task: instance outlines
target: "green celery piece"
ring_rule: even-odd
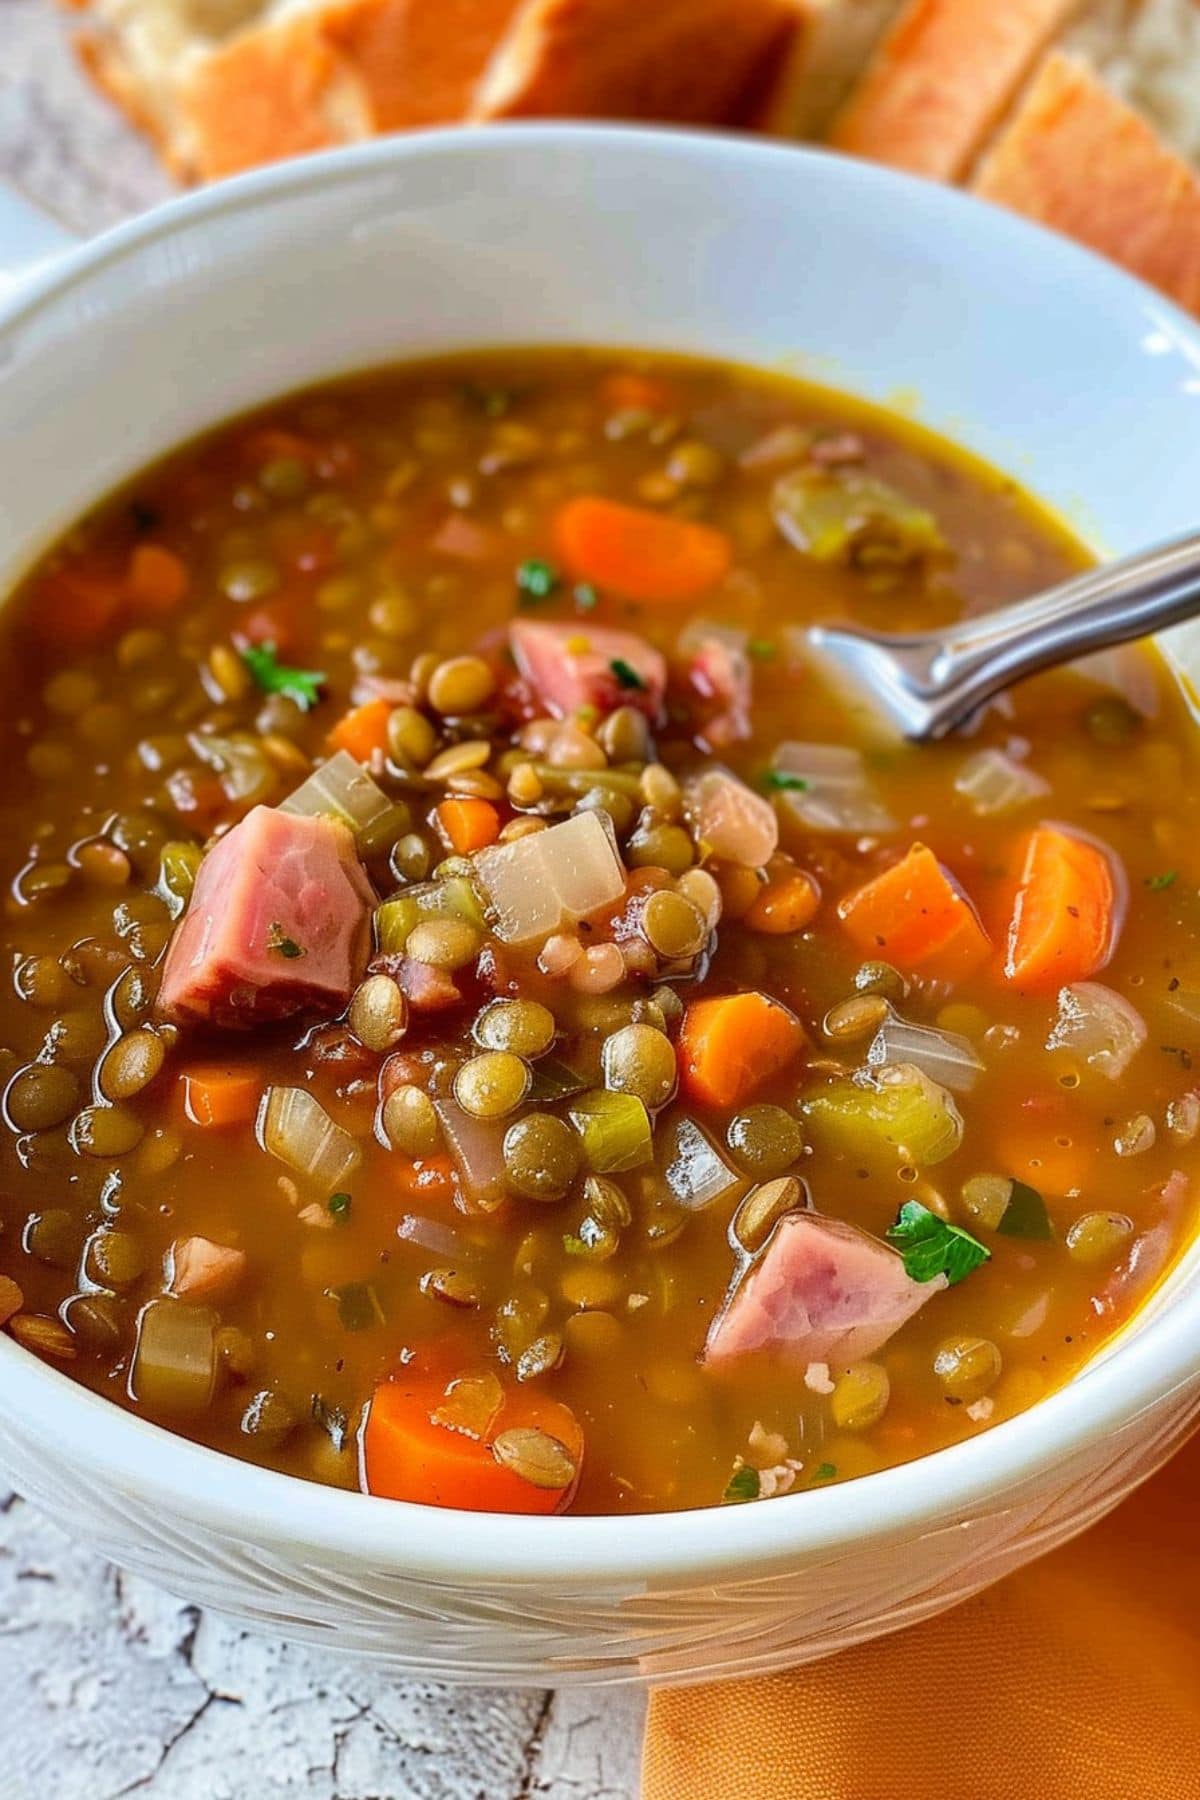
[[[934,516],[875,477],[860,470],[830,471],[805,466],[788,471],[776,482],[771,499],[777,525],[789,542],[818,562],[863,567],[902,567],[918,562],[947,549]]]
[[[951,1154],[961,1143],[964,1122],[951,1095],[913,1065],[898,1064],[853,1079],[839,1078],[806,1099],[803,1109],[816,1135],[825,1137],[832,1146],[851,1156],[887,1149],[908,1158],[918,1167],[932,1166]]]
[[[586,1159],[591,1170],[597,1173],[616,1173],[639,1167],[652,1160],[652,1132],[648,1113],[642,1101],[634,1096],[594,1088],[569,1102],[568,1113],[583,1142]]]

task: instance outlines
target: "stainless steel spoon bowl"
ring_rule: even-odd
[[[860,630],[851,626],[811,627],[809,645],[872,704],[896,722],[905,737],[916,741],[941,738],[997,693],[1038,672],[1106,648],[1146,636],[1200,613],[1200,533],[1089,571],[1029,599],[937,631],[897,635]]]

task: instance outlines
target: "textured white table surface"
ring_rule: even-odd
[[[111,1568],[68,1539],[7,1490],[0,1474],[0,1800],[114,1800],[133,1793],[149,1800],[270,1800],[278,1794],[340,1800],[634,1800],[642,1713],[637,1694],[466,1692],[425,1684],[396,1684],[364,1669],[248,1635]],[[0,178],[10,179],[79,232],[93,232],[161,198],[170,188],[147,151],[75,71],[52,0],[0,0]]]

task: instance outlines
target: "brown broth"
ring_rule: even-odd
[[[608,1261],[569,1253],[582,1213],[577,1189],[553,1206],[513,1198],[492,1215],[465,1217],[444,1180],[426,1176],[372,1135],[380,1060],[350,1043],[337,1020],[168,1041],[163,1073],[125,1107],[143,1133],[130,1150],[105,1158],[72,1148],[71,1114],[45,1129],[0,1132],[0,1272],[20,1284],[26,1313],[68,1323],[68,1372],[125,1407],[139,1309],[161,1292],[170,1245],[193,1233],[246,1251],[247,1277],[219,1309],[229,1361],[206,1411],[162,1421],[213,1447],[314,1479],[356,1486],[355,1429],[374,1387],[413,1357],[445,1371],[511,1370],[495,1341],[496,1310],[514,1297],[538,1330],[562,1334],[562,1364],[529,1384],[573,1408],[587,1445],[573,1511],[643,1511],[718,1503],[757,1422],[785,1440],[796,1485],[847,1478],[956,1443],[1060,1387],[1130,1315],[1194,1226],[1194,1204],[1169,1177],[1194,1161],[1184,1127],[1200,1013],[1180,1012],[1180,995],[1200,990],[1200,795],[1192,726],[1181,694],[1156,656],[1137,652],[1158,702],[1145,722],[1073,672],[1039,677],[983,717],[974,736],[931,747],[867,744],[869,772],[900,829],[860,845],[784,824],[783,846],[822,886],[823,906],[805,932],[777,937],[722,925],[704,991],[760,987],[795,1010],[810,1037],[808,1060],[753,1096],[793,1109],[826,1080],[820,1061],[861,1055],[822,1039],[825,1012],[852,992],[861,957],[838,926],[835,901],[920,840],[954,869],[997,942],[1003,939],[1024,831],[1040,816],[1100,839],[1123,864],[1129,894],[1116,953],[1101,977],[1145,1016],[1148,1041],[1119,1082],[1045,1044],[1055,995],[1014,992],[990,963],[954,987],[916,982],[903,1015],[967,1033],[985,1063],[956,1153],[923,1173],[884,1157],[809,1148],[799,1166],[818,1208],[881,1235],[914,1196],[974,1230],[959,1198],[965,1179],[997,1170],[1040,1191],[1055,1231],[1048,1242],[982,1233],[992,1260],[929,1304],[874,1357],[891,1380],[887,1410],[869,1429],[839,1429],[826,1396],[772,1364],[714,1373],[698,1357],[732,1270],[729,1204],[684,1216],[678,1236],[656,1242],[654,1182],[625,1181],[635,1217]],[[516,569],[528,558],[556,560],[551,518],[565,497],[593,491],[708,522],[731,536],[735,563],[722,588],[689,605],[653,606],[559,588],[525,615],[629,628],[670,652],[691,616],[745,628],[754,649],[754,735],[720,757],[754,785],[779,739],[858,742],[842,705],[788,654],[786,628],[839,617],[894,630],[929,628],[1036,591],[1084,563],[1082,548],[1010,481],[913,425],[815,388],[707,363],[606,353],[496,353],[385,372],[285,400],[189,446],[104,503],[52,551],[6,608],[0,646],[0,814],[7,899],[0,929],[11,978],[0,998],[0,1078],[46,1064],[73,1072],[85,1107],[114,1028],[108,990],[130,968],[153,990],[172,923],[158,884],[164,842],[199,844],[238,815],[187,741],[190,732],[271,734],[279,772],[269,800],[298,785],[363,677],[402,680],[419,654],[453,655],[495,642],[518,608]],[[782,424],[857,441],[855,462],[934,514],[951,554],[901,574],[825,566],[798,554],[773,526],[767,500],[784,462],[747,469],[736,458]],[[203,1131],[184,1116],[178,1074],[202,1057],[312,1092],[363,1147],[348,1213],[331,1216],[321,1196],[291,1195],[249,1126]],[[971,750],[1019,739],[1050,793],[1030,811],[980,819],[955,791],[954,776]],[[277,641],[283,661],[325,675],[321,701],[308,713],[257,690],[223,695],[211,652],[249,630]],[[153,541],[187,565],[187,599],[121,604],[89,630],[78,622],[78,594],[117,591],[136,545]],[[951,1402],[933,1367],[937,1345],[959,1333],[994,1341],[1003,1363],[982,1410]],[[112,1339],[80,1326],[79,1297],[98,1290],[89,1242],[115,1224],[142,1248],[145,1267],[103,1307]],[[482,1303],[460,1310],[424,1291],[421,1279],[447,1257],[396,1235],[407,1214],[453,1230]],[[1127,1215],[1133,1232],[1096,1263],[1076,1261],[1064,1245],[1072,1221],[1095,1209]],[[644,416],[605,400],[606,380],[630,372],[665,385],[670,405]],[[437,552],[430,540],[451,516],[483,528],[489,550],[478,562]],[[107,887],[78,849],[96,841],[124,848],[131,878]],[[693,484],[669,485],[673,454],[696,441],[716,451]],[[439,795],[380,772],[431,843],[423,813]],[[474,1008],[405,1040],[462,1046]],[[1141,1114],[1153,1121],[1154,1144],[1131,1156],[1113,1147]],[[659,735],[664,762],[693,758],[684,718]],[[261,473],[264,431],[320,445],[314,468],[281,436]],[[275,1431],[246,1428],[255,1395],[273,1395]],[[526,991],[549,998],[550,983],[522,964]],[[347,1423],[339,1449],[313,1412]],[[57,611],[64,571],[73,584],[65,629]],[[729,1116],[687,1107],[719,1136]],[[347,1329],[347,1307],[368,1307],[365,1329]],[[384,861],[370,864],[382,898],[391,890]]]

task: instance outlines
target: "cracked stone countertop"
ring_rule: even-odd
[[[106,1565],[6,1490],[0,1478],[0,1800],[273,1800],[278,1794],[312,1800],[634,1800],[643,1703],[636,1693],[456,1691],[430,1683],[398,1683],[367,1668],[247,1634]],[[53,0],[0,0],[0,178],[8,178],[82,234],[95,231],[165,196],[170,186],[145,148],[75,71]]]

